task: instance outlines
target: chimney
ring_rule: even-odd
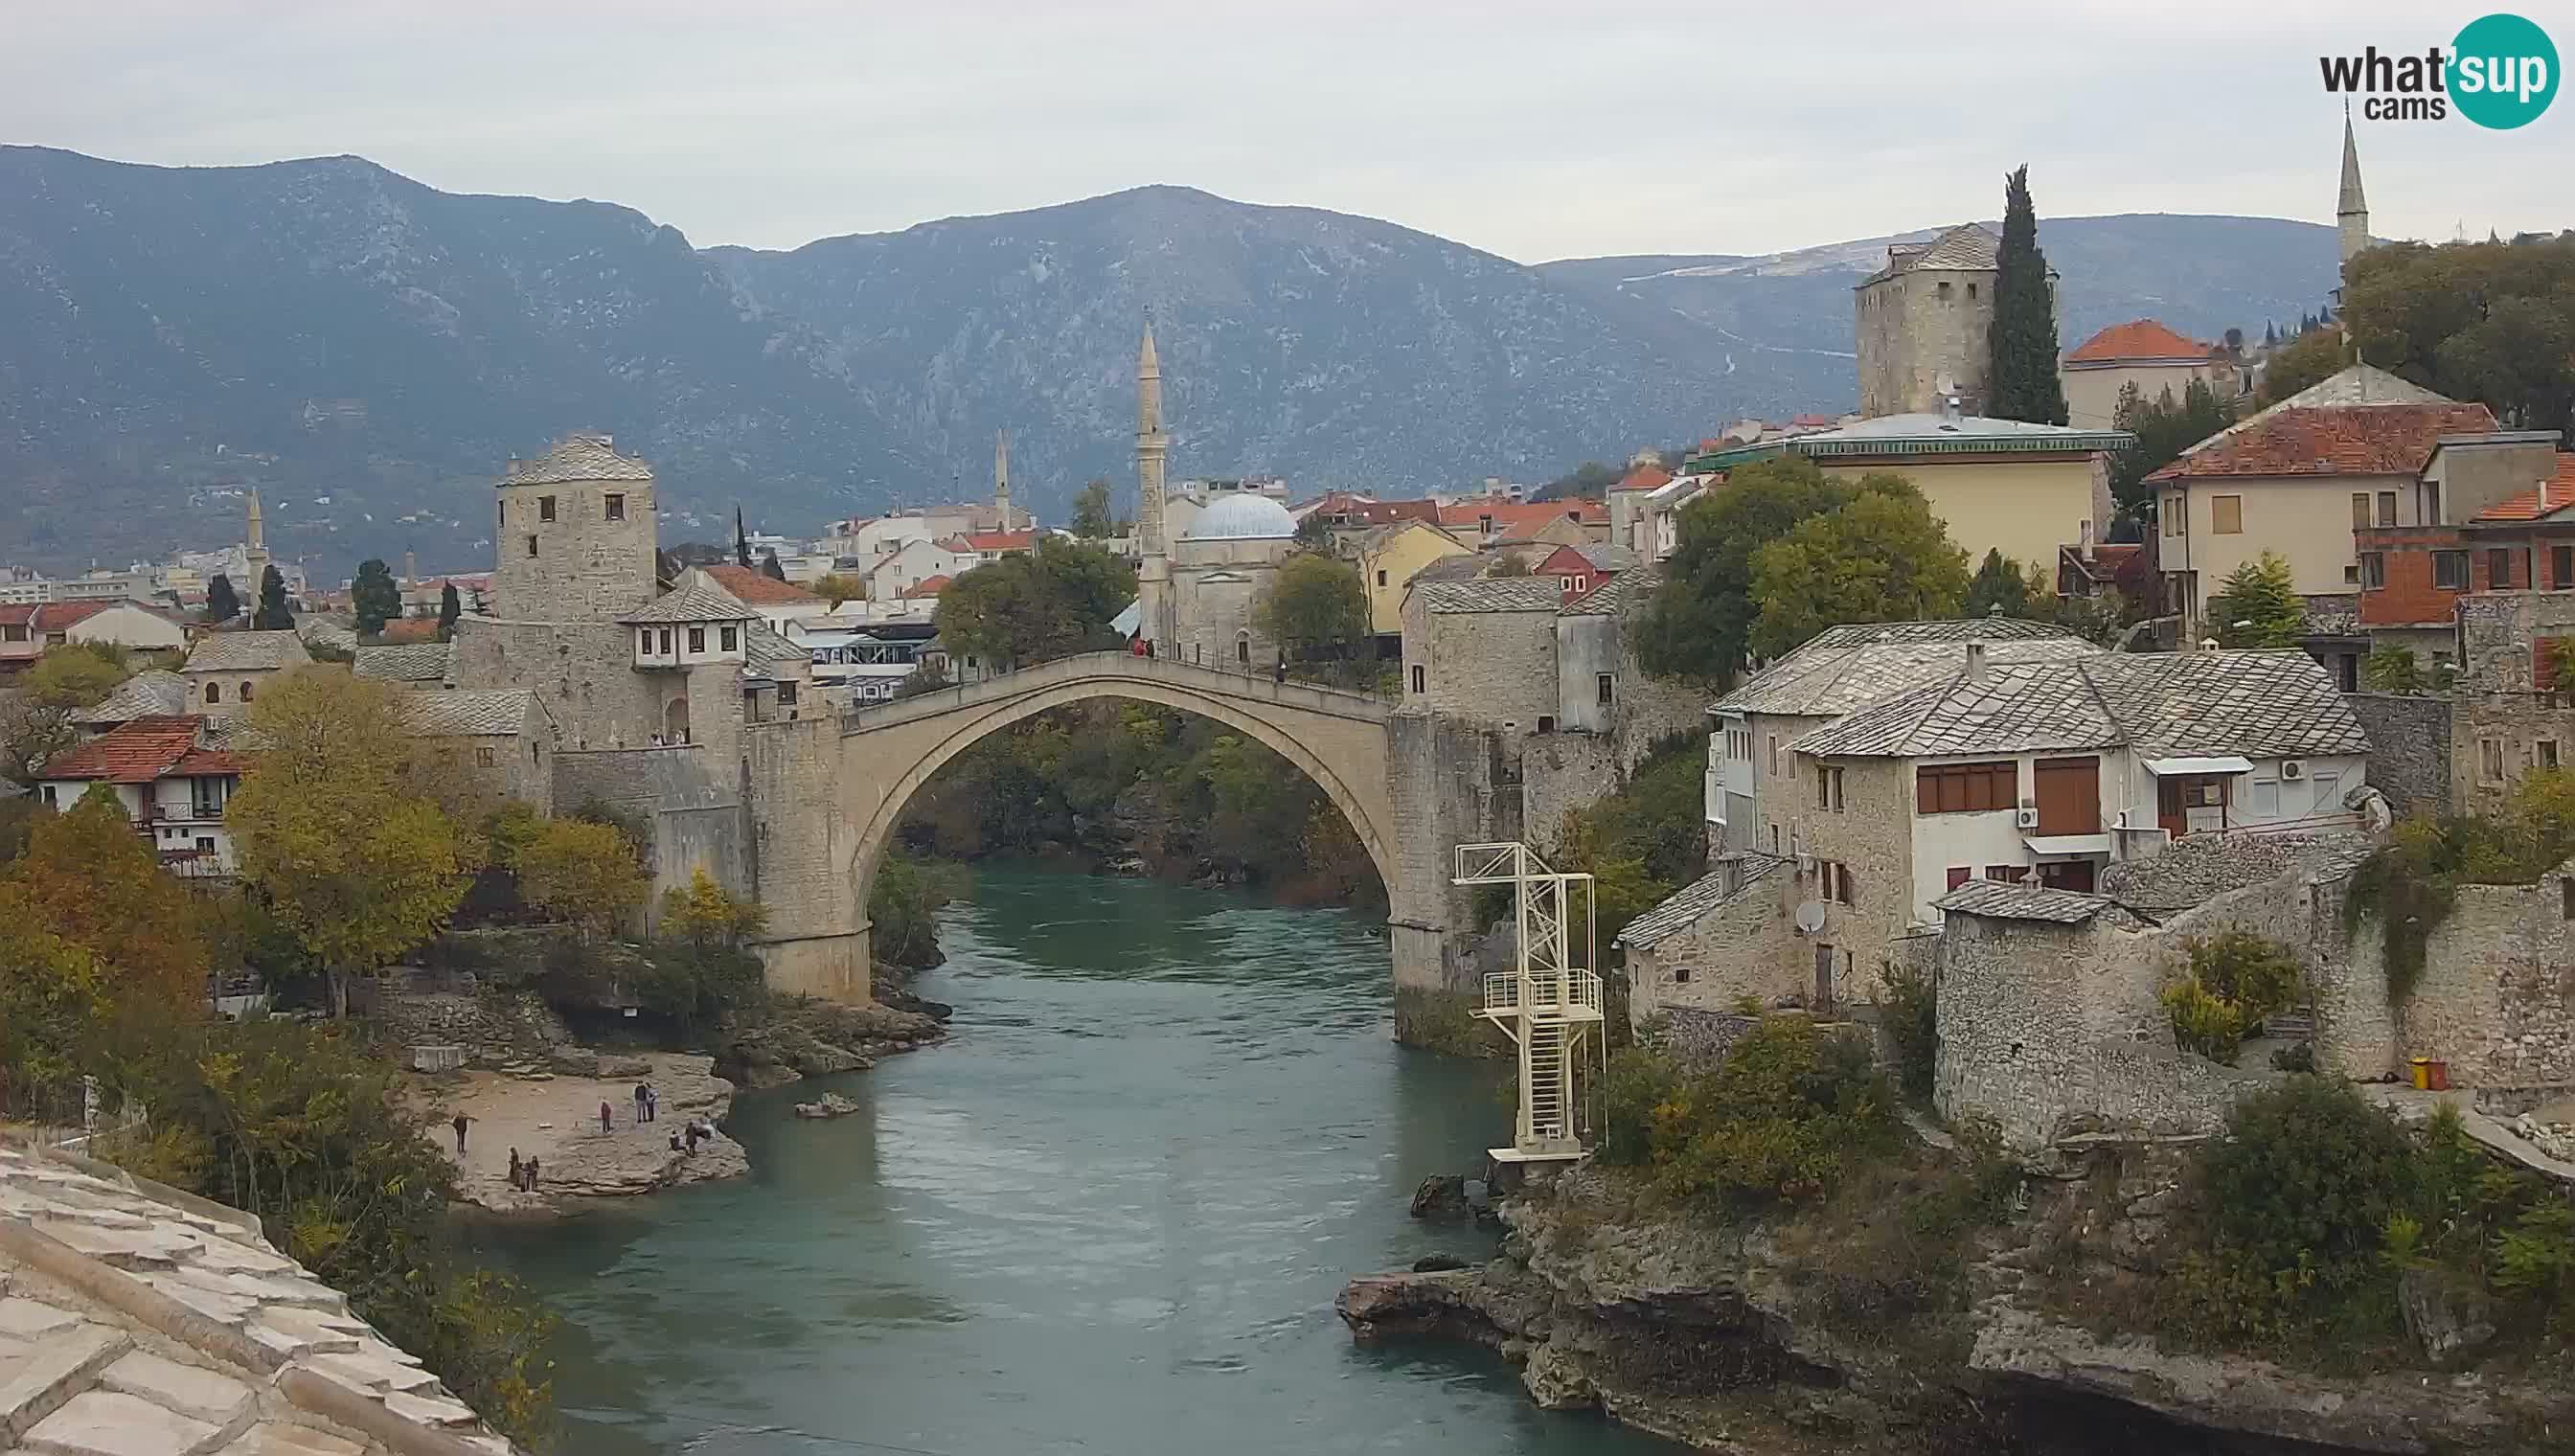
[[[1966,646],[1966,681],[1973,683],[1982,683],[1986,677],[1986,646],[1982,642],[1970,640]]]

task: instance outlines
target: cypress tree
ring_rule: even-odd
[[[2003,232],[1998,257],[1994,316],[1989,333],[1989,415],[2004,419],[2058,425],[2067,423],[2068,410],[2058,373],[2058,333],[2044,255],[2037,246],[2035,218],[2025,164],[2007,176]]]
[[[747,569],[754,567],[741,509],[738,504],[737,509],[737,532],[736,553],[737,565]]]
[[[461,599],[455,584],[450,580],[444,584],[438,618],[438,637],[441,642],[452,641],[455,628],[461,616]]]
[[[254,630],[267,631],[293,630],[294,623],[287,606],[285,585],[279,567],[271,565],[265,569],[259,589],[258,605],[253,617],[252,626]]]
[[[386,563],[381,559],[369,559],[360,564],[352,585],[352,603],[359,633],[370,637],[380,634],[387,623],[401,614],[401,592]]]
[[[782,564],[774,550],[765,554],[760,570],[767,578],[784,583],[786,579]]]
[[[209,584],[204,612],[206,622],[219,624],[227,622],[240,613],[241,607],[234,587],[226,574],[219,573],[212,578]]]

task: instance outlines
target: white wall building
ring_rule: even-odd
[[[223,822],[224,807],[248,763],[239,753],[208,747],[205,718],[184,716],[138,718],[48,759],[36,786],[40,800],[60,810],[71,809],[94,784],[108,784],[140,833],[149,839],[165,865],[184,875],[232,875],[236,867],[231,837]]]

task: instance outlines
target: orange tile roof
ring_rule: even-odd
[[[1651,491],[1669,483],[1673,478],[1671,473],[1656,465],[1647,464],[1631,471],[1617,482],[1612,489],[1620,491]]]
[[[1800,414],[1792,417],[1788,425],[1793,429],[1808,429],[1827,430],[1837,427],[1840,423],[1838,417],[1818,414]]]
[[[903,599],[914,600],[938,597],[953,581],[953,577],[943,574],[928,578],[900,594]]]
[[[2541,486],[2499,502],[2478,513],[2473,519],[2480,522],[2503,522],[2536,520],[2575,505],[2575,453],[2560,452],[2555,458],[2557,467],[2548,482]]]
[[[389,645],[413,644],[437,641],[439,625],[435,618],[403,618],[388,621],[378,634],[378,643]]]
[[[746,606],[800,604],[819,600],[812,593],[788,583],[771,578],[762,570],[734,565],[716,565],[700,569],[720,587]]]
[[[2084,363],[2150,359],[2205,359],[2211,351],[2208,345],[2186,338],[2153,319],[2141,319],[2103,329],[2065,356],[2068,363]]]
[[[1038,533],[1032,531],[969,533],[962,538],[968,548],[978,553],[1004,553],[1032,549]]]
[[[38,774],[43,779],[87,779],[123,783],[147,783],[171,773],[175,765],[196,751],[202,719],[195,716],[139,717],[97,737],[48,759]]]
[[[1579,523],[1590,524],[1605,521],[1605,507],[1598,501],[1584,499],[1547,502],[1512,503],[1504,501],[1470,502],[1439,508],[1438,525],[1478,530],[1482,519],[1489,517],[1496,533],[1508,536],[1525,535],[1557,519],[1572,515]]]
[[[2454,404],[2284,408],[2148,476],[2149,481],[2221,478],[2412,474],[2424,464],[2441,435],[2489,432],[2497,428],[2493,416],[2483,404]]]

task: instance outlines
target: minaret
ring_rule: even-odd
[[[1009,435],[1006,428],[997,433],[995,476],[995,502],[1000,531],[1007,532],[1014,530],[1014,525],[1009,476]]]
[[[1140,496],[1137,530],[1140,555],[1139,598],[1142,634],[1165,649],[1176,651],[1170,618],[1168,544],[1165,538],[1166,465],[1169,443],[1163,429],[1161,373],[1149,314],[1144,328],[1138,374],[1139,420],[1136,449]]]
[[[265,546],[261,501],[257,487],[252,487],[248,501],[247,538],[245,552],[245,573],[248,580],[239,593],[245,603],[256,604],[271,559]]]
[[[2349,262],[2370,245],[2368,213],[2349,110],[2347,103],[2341,164],[2339,196],[2337,213],[2340,261],[2346,282]]]

